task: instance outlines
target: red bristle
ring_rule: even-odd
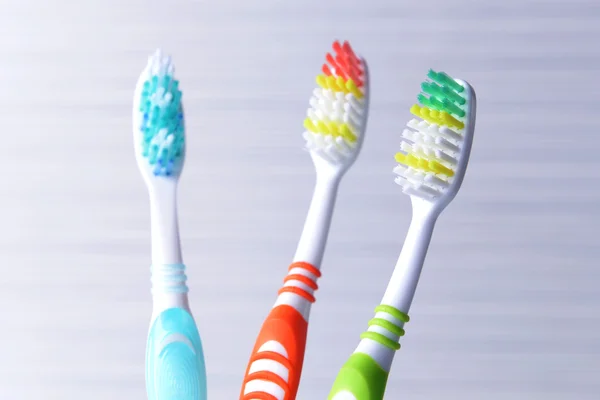
[[[351,78],[349,79],[355,80],[356,75],[353,71],[352,67],[348,64],[348,60],[343,57],[343,56],[339,55],[337,56],[336,57],[336,61],[340,68],[344,73],[345,77],[344,78],[346,79]]]
[[[337,76],[341,76],[342,78],[347,79],[346,75],[342,69],[337,63],[333,56],[329,53],[327,53],[326,58],[327,61],[331,67],[335,69],[335,73]]]
[[[323,64],[322,68],[322,72],[327,76],[331,76],[332,74],[332,73],[328,65],[327,64]]]
[[[352,59],[357,60],[359,60],[358,59],[353,50],[351,46],[348,41],[345,41],[343,45],[343,48],[344,50]]]
[[[349,63],[348,66],[349,73],[352,77],[353,80],[357,86],[362,86],[363,83],[361,77],[361,72],[353,63]]]
[[[355,69],[362,75],[364,74],[363,66],[362,61],[359,57],[358,58],[354,52],[352,52],[350,56],[352,58]]]
[[[340,68],[344,70],[344,71],[348,71],[349,69],[348,64],[346,59],[339,54],[338,53],[335,58],[336,63],[340,66]]]
[[[336,60],[340,60],[340,59],[344,61],[344,63],[346,63],[348,62],[348,58],[346,54],[343,52],[336,54]]]
[[[361,87],[363,86],[363,82],[358,75],[354,74],[351,75],[352,79],[357,87]]]
[[[335,52],[339,54],[340,53],[343,51],[342,46],[338,40],[337,40],[333,43],[332,47]]]
[[[326,60],[330,65],[332,67],[337,70],[338,68],[337,64],[333,56],[329,53],[327,53],[326,56]]]
[[[323,70],[329,77],[334,74],[329,67],[329,66],[335,70],[335,74],[345,79],[352,79],[357,87],[362,87],[364,83],[361,78],[364,76],[364,73],[361,60],[357,57],[348,41],[344,41],[342,45],[339,40],[335,40],[332,45],[332,49],[336,55],[334,58],[330,53],[327,54],[326,59],[329,64],[327,68],[331,74],[328,74]]]
[[[352,67],[357,73],[362,75],[363,71],[362,60],[355,58],[349,57],[350,61],[351,60],[350,64]]]
[[[350,61],[350,63],[358,73],[362,75],[363,71],[362,70],[362,64],[361,59],[357,57],[348,41],[345,41],[343,45],[343,49],[346,56]]]
[[[348,78],[348,76],[347,71],[346,71],[342,68],[338,66],[338,67],[335,72],[335,75],[344,79],[345,80],[349,79]]]

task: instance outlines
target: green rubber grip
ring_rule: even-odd
[[[339,372],[328,398],[330,400],[342,392],[350,392],[358,400],[383,400],[389,373],[380,366],[372,357],[367,354],[358,352],[351,355]],[[410,318],[407,314],[389,305],[381,304],[375,308],[376,316],[369,321],[369,327],[374,326],[384,329],[396,336],[400,337],[404,335],[403,324],[409,322]],[[361,334],[361,339],[369,339],[394,352],[400,348],[400,344],[396,341],[392,340],[385,335],[375,331],[367,331]],[[393,323],[383,318],[378,318],[376,313],[386,313],[403,325]]]
[[[351,355],[338,374],[327,400],[331,400],[338,394],[345,391],[352,393],[357,400],[382,400],[384,396],[386,386],[389,373],[380,367],[369,355],[361,353],[355,353]]]

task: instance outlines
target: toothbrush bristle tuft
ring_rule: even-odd
[[[356,55],[348,42],[341,43],[336,40],[332,46],[332,52],[326,54],[326,62],[321,69],[321,74],[317,76],[316,81],[318,86],[314,91],[304,124],[305,131],[303,135],[306,141],[306,149],[315,152],[325,159],[335,164],[343,162],[354,155],[356,149],[366,122],[364,117],[366,85],[365,66],[360,58]]]
[[[179,82],[174,76],[174,67],[169,56],[164,58],[159,50],[154,55],[150,57],[147,72],[147,78],[144,83],[141,95],[139,112],[142,114],[140,130],[140,134],[142,156],[147,160],[155,176],[171,176],[174,172],[175,166],[181,161],[185,148],[185,138],[184,119],[181,99],[182,93],[179,89]]]
[[[455,80],[443,72],[429,71],[427,75],[428,79],[421,84],[422,91],[417,97],[419,104],[412,105],[410,112],[418,118],[410,120],[402,134],[401,151],[394,156],[398,164],[394,170],[397,175],[395,182],[402,186],[404,192],[428,200],[432,200],[442,195],[453,182],[462,152],[465,126],[468,109],[467,99],[464,94],[466,89]]]

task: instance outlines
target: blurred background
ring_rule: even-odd
[[[317,74],[333,39],[349,40],[370,65],[372,87],[371,118],[362,154],[342,182],[310,328],[299,400],[325,399],[340,366],[354,349],[385,288],[402,245],[411,214],[410,201],[393,182],[394,153],[399,149],[400,135],[427,69],[434,68],[471,82],[478,94],[477,128],[470,166],[460,193],[439,219],[411,313],[412,318],[392,369],[386,399],[442,399],[600,399],[600,294],[597,241],[600,166],[598,129],[600,5],[596,0],[546,1],[316,1],[139,1],[0,0],[0,112],[3,164],[0,252],[3,265],[0,281],[0,398],[5,399],[144,399],[144,352],[151,307],[149,274],[150,250],[148,194],[134,161],[131,128],[132,92],[149,54],[159,46],[174,57],[184,96],[188,134],[188,154],[179,192],[181,237],[189,278],[192,309],[201,330],[207,362],[210,400],[237,399],[244,371],[260,325],[270,309],[295,250],[312,193],[315,174],[310,158],[302,149],[302,124]]]

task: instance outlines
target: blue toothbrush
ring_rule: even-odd
[[[174,66],[169,57],[164,57],[158,49],[150,58],[138,81],[134,98],[133,121],[134,145],[137,163],[149,191],[151,214],[152,265],[151,270],[153,309],[147,342],[146,359],[146,387],[149,400],[207,400],[207,389],[204,356],[200,337],[189,307],[187,280],[179,240],[176,197],[178,180],[183,168],[185,155],[185,123],[179,81],[174,78]]]

